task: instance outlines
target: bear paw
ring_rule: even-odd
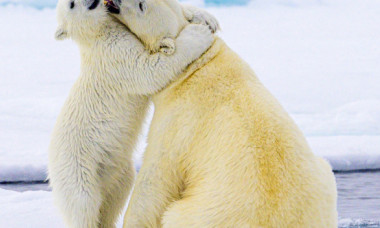
[[[174,54],[176,48],[175,45],[175,40],[171,38],[163,38],[165,39],[161,40],[160,45],[160,52],[167,54],[165,55],[170,55]]]

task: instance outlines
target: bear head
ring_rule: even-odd
[[[104,0],[104,2],[109,11],[130,29],[146,46],[150,51],[155,52],[160,51],[161,41],[166,38],[170,38],[175,39],[181,30],[189,23],[186,19],[181,4],[176,0]]]
[[[58,27],[55,34],[55,38],[58,40],[66,39],[67,38],[71,38],[76,41],[81,42],[85,41],[97,36],[104,26],[106,26],[108,22],[110,17],[106,8],[101,0],[59,0],[57,6],[57,13]]]

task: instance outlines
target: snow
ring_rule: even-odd
[[[34,7],[39,9],[49,7],[51,8],[56,6],[57,1],[55,0],[0,0],[0,6],[3,5],[3,6],[10,5],[21,5]]]
[[[50,227],[59,228],[64,228],[64,221],[58,209],[54,205],[51,192],[47,191],[35,191],[17,192],[9,190],[0,189],[0,205],[2,205],[2,210],[0,210],[0,227],[15,228],[23,227],[28,228],[52,228]],[[120,216],[117,227],[122,227],[122,216]]]
[[[314,152],[315,153],[323,157],[329,161],[335,171],[346,171],[380,169],[380,136],[365,135],[361,136],[321,136],[309,137],[307,138]]]
[[[0,189],[0,205],[2,205],[2,210],[0,210],[0,227],[15,228],[21,227],[30,228],[38,227],[41,228],[63,228],[64,226],[63,220],[57,208],[54,206],[51,192],[43,191],[37,191],[17,192],[8,190]],[[339,218],[339,227],[377,227],[380,225],[380,221],[360,219],[344,218]],[[120,216],[117,227],[122,227],[122,216]]]
[[[30,191],[21,193],[17,192],[0,189],[0,205],[2,205],[2,210],[0,210],[0,227],[14,228],[21,227],[30,228],[34,227],[47,228],[51,227],[60,228],[64,227],[63,221],[57,209],[53,203],[51,192],[41,191]]]
[[[380,169],[380,47],[379,43],[380,37],[380,0],[253,0],[247,6],[217,7],[207,7],[219,20],[223,30],[220,35],[232,48],[250,64],[266,87],[277,97],[305,134],[314,152],[328,159],[335,170]],[[13,181],[37,181],[46,179],[47,150],[55,120],[72,85],[78,76],[80,63],[78,49],[72,41],[56,42],[53,37],[56,25],[54,5],[56,1],[18,0],[0,0],[0,182]],[[136,164],[140,165],[147,128],[137,149]],[[207,1],[189,0],[189,2],[199,5],[210,5]]]

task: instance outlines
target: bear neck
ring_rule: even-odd
[[[88,51],[92,49],[96,45],[98,45],[100,40],[102,41],[106,41],[110,38],[109,37],[118,33],[114,31],[121,31],[125,29],[125,25],[121,24],[121,23],[111,16],[107,16],[106,18],[97,24],[97,26],[94,26],[94,30],[84,29],[79,29],[73,33],[77,35],[72,36],[72,38],[78,45],[81,51]]]
[[[165,88],[159,92],[152,96],[152,100],[155,105],[156,105],[157,101],[164,99],[165,96],[171,93],[171,91],[172,91],[181,86],[183,82],[193,76],[193,73],[197,71],[199,69],[205,66],[219,54],[223,49],[226,45],[223,40],[222,40],[218,37],[217,36],[214,42],[208,50],[199,58],[192,63],[187,68],[176,80],[171,83]]]
[[[110,70],[111,64],[119,60],[119,57],[125,55],[125,50],[118,47],[119,42],[125,43],[125,39],[130,35],[130,31],[126,26],[115,19],[108,22],[103,28],[97,35],[96,37],[90,37],[89,39],[79,42],[77,42],[80,50],[81,67],[80,76],[85,77],[90,77],[100,79],[104,78],[104,75],[109,75],[118,74],[117,71]]]

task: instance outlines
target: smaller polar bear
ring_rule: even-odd
[[[328,163],[312,153],[302,133],[279,103],[261,83],[247,64],[222,41],[218,38],[211,48],[190,66],[184,74],[161,91],[152,96],[155,110],[148,137],[148,144],[124,220],[124,227],[163,227],[167,228],[186,227],[262,227],[333,228],[337,227],[336,188],[334,176]],[[157,48],[148,38],[151,32],[156,36],[156,30],[143,30],[138,24],[145,24],[144,19],[151,21],[153,16],[159,22],[163,21],[171,24],[170,31],[160,31],[163,37],[174,37],[179,28],[175,28],[176,23],[166,21],[165,16],[155,12],[164,12],[174,7],[160,2],[168,2],[179,5],[175,0],[123,0],[120,4],[120,15],[134,33],[141,37],[148,47]],[[173,11],[181,15],[181,10]]]
[[[60,0],[57,5],[58,21],[59,25],[56,34],[57,39],[71,38],[80,46],[81,66],[80,76],[73,86],[58,118],[52,136],[49,152],[48,172],[54,198],[64,217],[65,221],[69,227],[113,227],[125,203],[133,183],[135,170],[132,161],[132,155],[148,104],[148,95],[153,94],[162,89],[191,63],[210,47],[214,39],[209,29],[201,25],[187,25],[176,39],[176,51],[170,56],[159,53],[151,55],[134,35],[122,24],[108,14],[107,9],[99,0]],[[162,51],[166,52],[167,47],[162,46]]]

